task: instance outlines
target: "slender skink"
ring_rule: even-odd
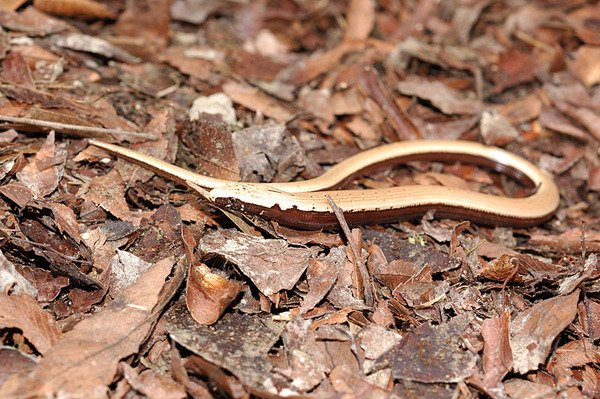
[[[259,216],[289,226],[308,229],[337,225],[337,220],[328,202],[328,196],[343,210],[349,224],[372,224],[416,217],[432,209],[436,209],[436,216],[470,220],[488,225],[502,225],[525,227],[539,224],[550,218],[558,207],[560,199],[558,189],[550,176],[530,162],[516,155],[501,149],[467,141],[431,140],[404,141],[377,147],[354,155],[337,164],[317,178],[303,181],[283,183],[241,183],[207,177],[173,165],[153,157],[132,150],[95,140],[88,140],[91,144],[144,167],[175,181],[197,185],[208,191],[208,199],[221,208]],[[530,196],[523,198],[502,197],[449,187],[416,185],[377,189],[353,190],[333,190],[350,180],[359,173],[407,162],[420,160],[439,161],[457,161],[485,166],[514,178],[534,191]]]

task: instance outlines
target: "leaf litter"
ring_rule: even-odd
[[[371,0],[226,2],[185,0],[153,1],[36,0],[0,3],[0,340],[0,397],[298,397],[464,397],[519,398],[600,396],[599,211],[600,68],[598,3],[582,1],[538,3],[444,1],[388,2]],[[86,137],[124,145],[205,175],[231,180],[282,182],[313,178],[349,155],[388,142],[416,139],[465,139],[505,147],[551,172],[561,191],[561,207],[551,220],[532,229],[498,228],[436,218],[434,209],[423,218],[351,230],[302,231],[261,220],[227,216],[205,202],[193,190],[87,145]],[[421,184],[459,187],[501,195],[528,195],[511,180],[473,165],[414,162],[404,166],[357,176],[346,184],[355,189]]]

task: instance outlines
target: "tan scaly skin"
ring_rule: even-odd
[[[359,153],[344,160],[317,178],[298,182],[280,183],[241,183],[207,177],[178,167],[153,157],[118,146],[90,139],[90,144],[104,149],[111,153],[140,165],[168,178],[182,183],[196,185],[208,190],[208,199],[222,208],[259,216],[288,226],[302,228],[319,228],[337,225],[337,220],[328,202],[328,196],[342,209],[349,224],[374,224],[419,216],[431,209],[436,209],[436,216],[470,220],[489,225],[502,225],[524,227],[540,224],[550,218],[558,207],[560,199],[558,190],[551,177],[529,161],[499,148],[466,141],[430,140],[405,141],[381,146]],[[508,198],[442,186],[408,186],[379,189],[351,190],[331,190],[351,180],[358,173],[418,160],[443,161],[458,161],[486,166],[511,176],[535,191],[526,198]]]

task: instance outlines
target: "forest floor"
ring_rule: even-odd
[[[600,398],[600,268],[596,253],[600,251],[600,5],[597,1],[387,0],[236,0],[35,0],[0,0],[0,388],[0,397],[173,398],[317,397],[322,398]],[[194,190],[88,144],[90,137],[127,147],[204,175],[231,181],[287,182],[314,178],[348,156],[388,143],[421,139],[468,140],[501,147],[534,163],[553,177],[562,195],[559,207],[549,220],[533,227],[489,226],[473,221],[436,218],[435,209],[416,219],[341,228],[345,215],[339,215],[340,226],[316,231],[297,229],[291,216],[287,227],[270,220],[223,212]],[[357,190],[412,185],[442,186],[509,197],[532,193],[507,176],[469,163],[414,162],[357,177],[348,187]]]

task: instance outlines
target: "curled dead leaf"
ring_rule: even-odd
[[[46,13],[60,16],[82,18],[116,19],[118,15],[105,6],[105,5],[92,0],[34,0],[34,5],[37,9]]]
[[[492,281],[503,282],[507,280],[512,276],[516,274],[518,267],[513,263],[514,257],[508,254],[503,254],[498,258],[490,262],[483,268],[481,272],[481,276]]]
[[[191,268],[188,277],[186,292],[186,305],[194,320],[200,324],[207,325],[215,323],[227,307],[238,295],[242,289],[242,285],[238,282],[230,280],[223,276],[212,272],[209,267],[203,264],[199,264]]]

